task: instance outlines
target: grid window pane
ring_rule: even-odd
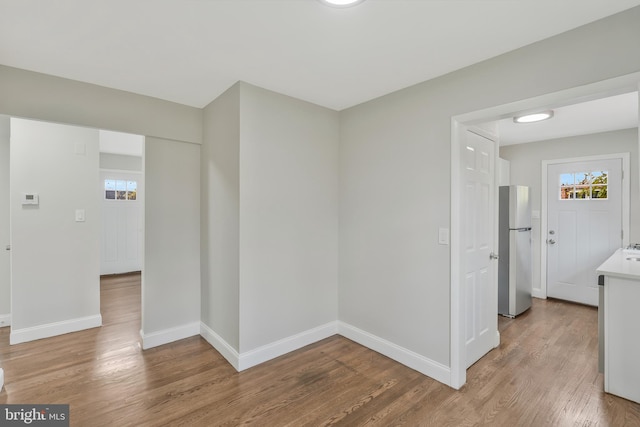
[[[126,200],[133,201],[137,200],[137,181],[129,181],[121,180],[107,179],[104,181],[105,195],[105,199],[110,200]]]
[[[560,186],[559,190],[561,200],[575,200],[604,199],[608,199],[608,171],[594,171],[590,172],[566,173],[560,174]]]

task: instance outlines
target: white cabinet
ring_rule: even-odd
[[[604,311],[605,363],[604,381],[605,391],[625,398],[640,403],[640,338],[640,323],[638,319],[638,306],[640,302],[640,280],[634,280],[609,276],[605,276],[604,299],[605,307]]]
[[[604,288],[604,386],[606,392],[640,403],[640,338],[640,323],[638,319],[638,311],[640,307],[640,261],[628,260],[623,251],[619,250],[598,269],[598,273],[605,275]]]

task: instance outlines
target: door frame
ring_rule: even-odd
[[[596,155],[561,159],[543,160],[541,167],[541,206],[540,231],[541,235],[540,242],[540,288],[534,288],[532,294],[535,297],[545,299],[547,298],[547,249],[546,240],[541,237],[546,235],[546,231],[548,227],[548,197],[547,184],[548,166],[553,165],[567,163],[572,163],[603,160],[618,159],[622,160],[622,229],[623,233],[622,244],[626,247],[629,243],[630,213],[630,176],[630,153],[620,153]]]
[[[466,382],[465,332],[466,314],[464,309],[465,297],[462,282],[464,275],[462,271],[461,249],[464,238],[461,234],[463,217],[459,212],[463,205],[461,186],[461,167],[460,150],[464,140],[464,133],[466,126],[483,123],[551,107],[557,107],[640,90],[640,71],[629,74],[527,99],[457,115],[451,117],[450,220],[450,373],[449,387],[460,389]],[[640,184],[640,172],[636,178]]]

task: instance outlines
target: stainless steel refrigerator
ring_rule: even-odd
[[[531,222],[530,191],[529,187],[512,185],[499,187],[499,238],[498,281],[498,313],[505,316],[514,317],[522,313],[531,307],[532,295],[532,255]]]

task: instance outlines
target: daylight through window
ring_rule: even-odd
[[[590,172],[566,173],[560,174],[560,200],[566,200],[604,199],[608,199],[608,171],[594,171]]]
[[[107,179],[104,181],[105,199],[110,200],[129,200],[127,201],[137,200],[137,181],[131,181]]]

